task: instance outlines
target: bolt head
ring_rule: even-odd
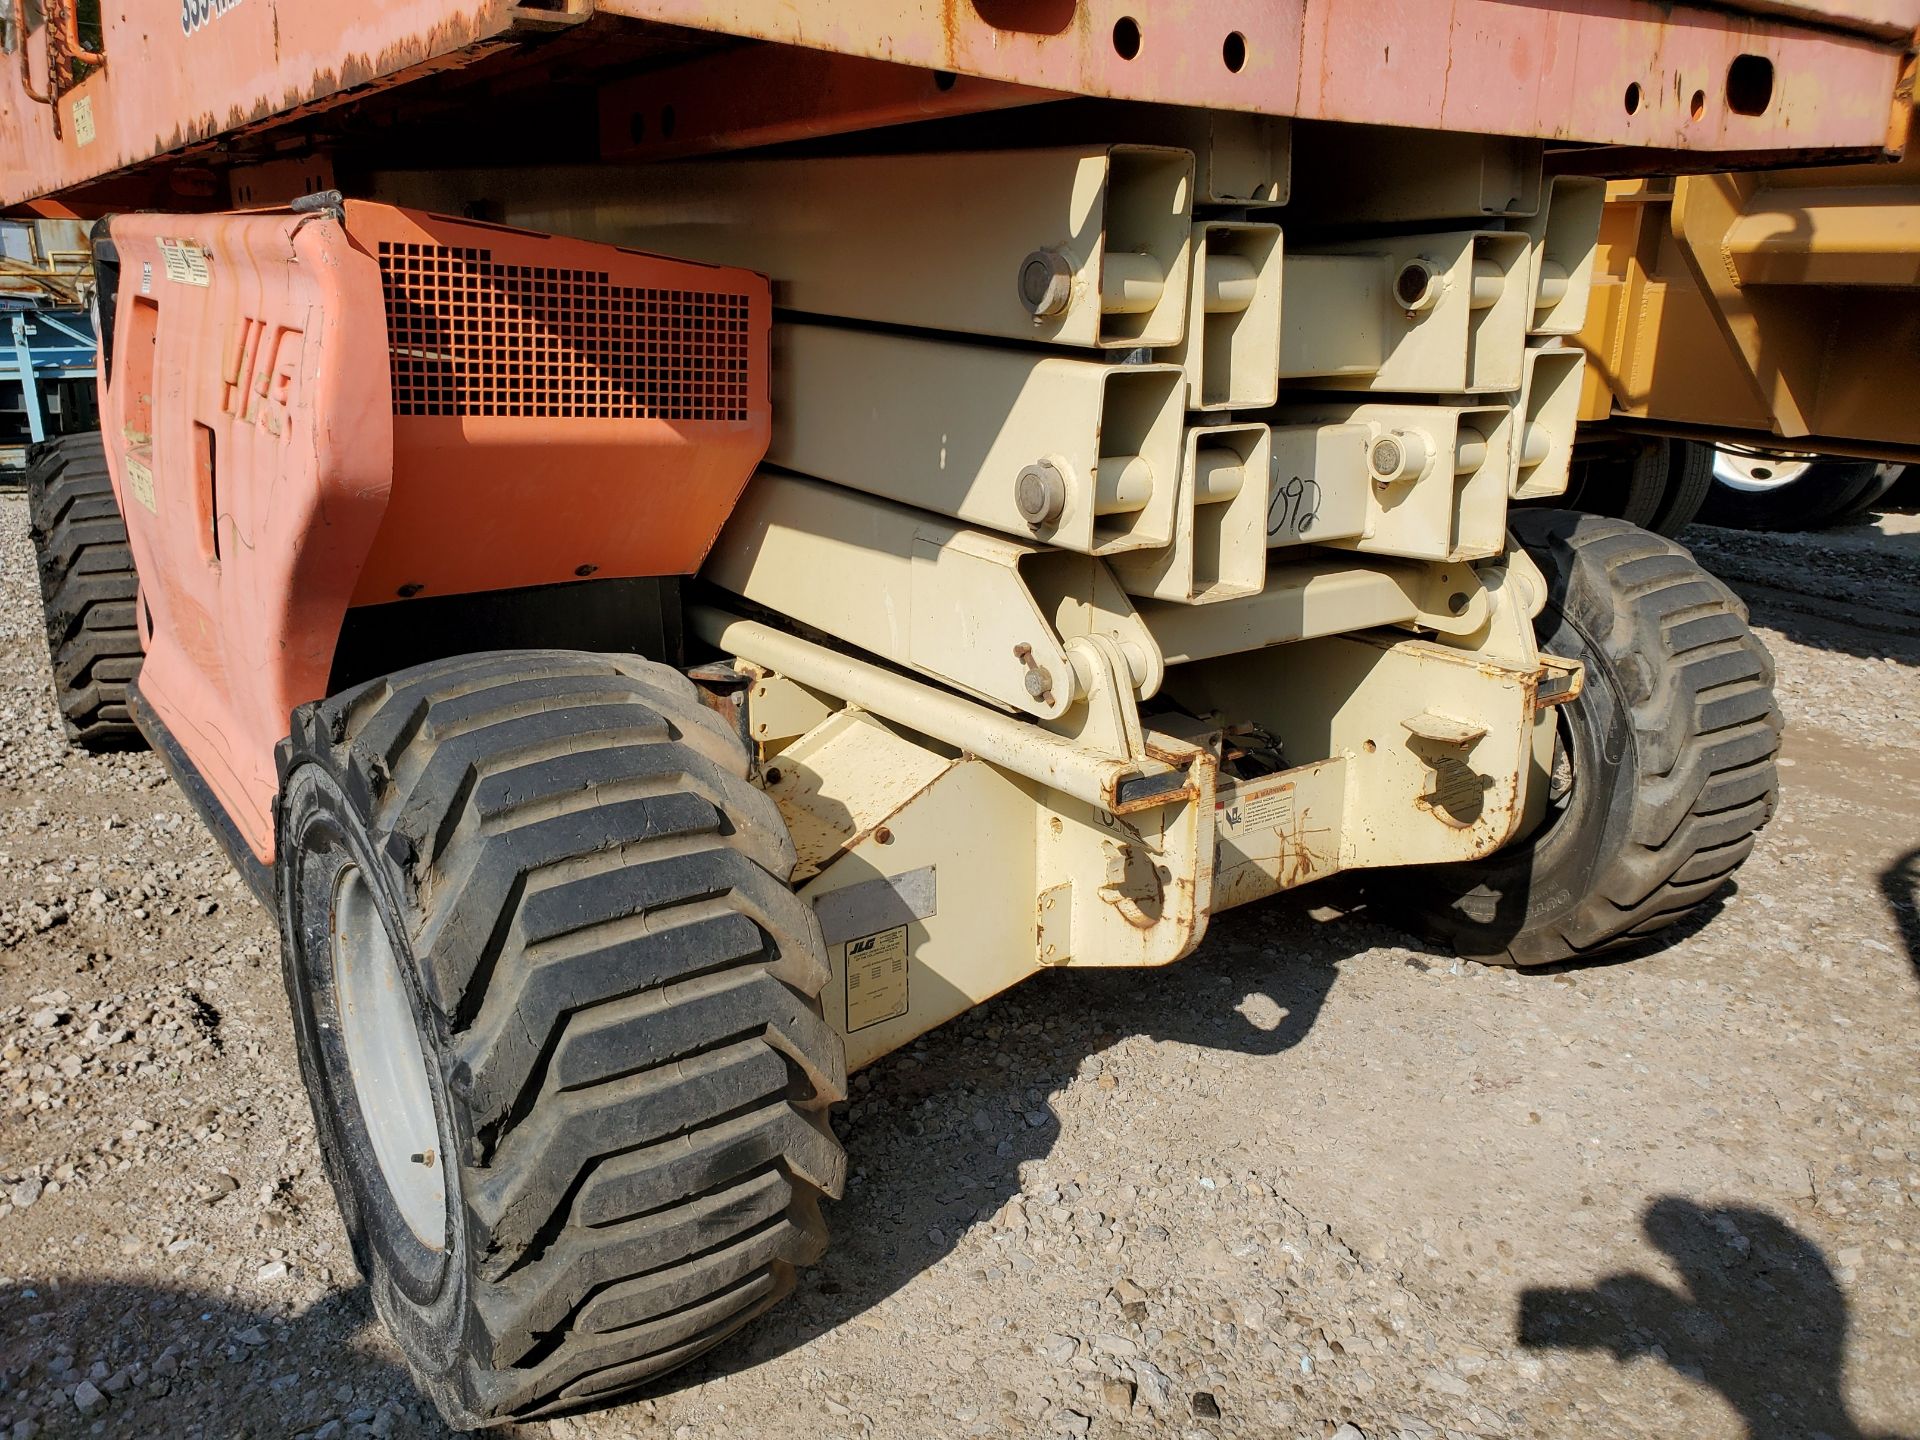
[[[1021,264],[1018,287],[1022,304],[1037,319],[1054,318],[1066,312],[1070,305],[1072,294],[1073,266],[1066,256],[1057,250],[1043,249],[1032,252]]]
[[[1066,480],[1059,467],[1051,461],[1043,460],[1027,466],[1017,476],[1015,488],[1015,505],[1022,518],[1031,526],[1037,528],[1055,523],[1064,511],[1067,494]]]
[[[1408,312],[1417,312],[1430,308],[1438,298],[1441,285],[1441,277],[1435,266],[1424,259],[1416,259],[1405,264],[1397,275],[1394,288],[1396,301]]]
[[[1427,473],[1433,452],[1432,440],[1421,431],[1405,430],[1379,436],[1372,443],[1368,452],[1369,467],[1376,485],[1383,487],[1416,480]]]
[[[1044,669],[1036,667],[1027,670],[1024,682],[1025,688],[1030,697],[1036,700],[1043,700],[1051,689],[1051,677]]]

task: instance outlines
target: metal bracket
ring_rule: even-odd
[[[1429,770],[1430,790],[1417,797],[1418,804],[1450,827],[1467,828],[1482,816],[1492,779],[1474,771],[1468,760],[1469,753],[1489,734],[1485,725],[1474,725],[1428,710],[1400,722],[1410,735],[1409,746]]]
[[[1584,666],[1581,662],[1540,654],[1540,668],[1535,690],[1535,709],[1542,709],[1571,702],[1582,694],[1584,687]]]
[[[516,32],[549,32],[570,28],[591,18],[594,10],[593,0],[549,0],[549,3],[515,3],[508,10],[508,20]]]
[[[1102,755],[1123,760],[1139,760],[1148,758],[1130,670],[1118,643],[1106,634],[1092,634],[1067,640],[1065,649],[1084,702],[1083,713],[1066,715],[1056,727],[1079,744]]]

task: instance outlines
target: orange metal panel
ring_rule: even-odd
[[[122,269],[102,427],[151,622],[140,690],[259,859],[272,858],[273,753],[295,704],[324,695],[342,620],[351,604],[606,577],[679,574],[696,570],[769,441],[767,282],[751,274],[366,204],[349,204],[344,223],[324,212],[212,216],[127,215],[112,222]]]
[[[140,688],[256,855],[272,857],[273,752],[295,705],[324,693],[340,622],[387,500],[393,459],[386,342],[377,265],[326,215],[123,216],[112,227],[123,263],[110,377],[102,408],[106,450],[152,622]]]
[[[24,97],[14,56],[0,70],[0,205],[51,193],[287,111],[495,39],[509,30],[515,6],[508,0],[231,0],[125,0],[100,6],[105,67],[91,72],[60,99],[61,136],[57,139],[48,109]],[[27,42],[34,76],[44,81],[44,32],[36,26]]]
[[[604,578],[693,573],[701,563],[770,440],[770,286],[751,272],[654,257],[599,244],[350,201],[347,227],[357,242],[379,257],[393,346],[395,472],[401,477],[355,594],[355,603],[558,583],[593,574]]]

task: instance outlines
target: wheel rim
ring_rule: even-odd
[[[371,888],[357,866],[349,864],[338,874],[333,897],[332,964],[340,1028],[357,1102],[385,1184],[402,1219],[422,1244],[435,1252],[444,1248],[447,1185],[428,1071],[398,959]]]
[[[1784,487],[1802,479],[1815,462],[1814,457],[1721,446],[1715,449],[1713,467],[1715,479],[1728,487],[1748,493],[1762,493]]]
[[[1556,720],[1553,753],[1548,785],[1549,823],[1564,813],[1571,803],[1574,789],[1578,778],[1574,769],[1572,739],[1569,732],[1565,706],[1561,706]]]

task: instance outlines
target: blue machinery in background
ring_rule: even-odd
[[[77,308],[52,309],[30,304],[12,304],[0,296],[0,468],[24,468],[28,445],[69,429],[87,428],[91,416],[72,413],[92,387],[70,387],[63,382],[92,380],[96,373],[96,346],[88,311]]]

